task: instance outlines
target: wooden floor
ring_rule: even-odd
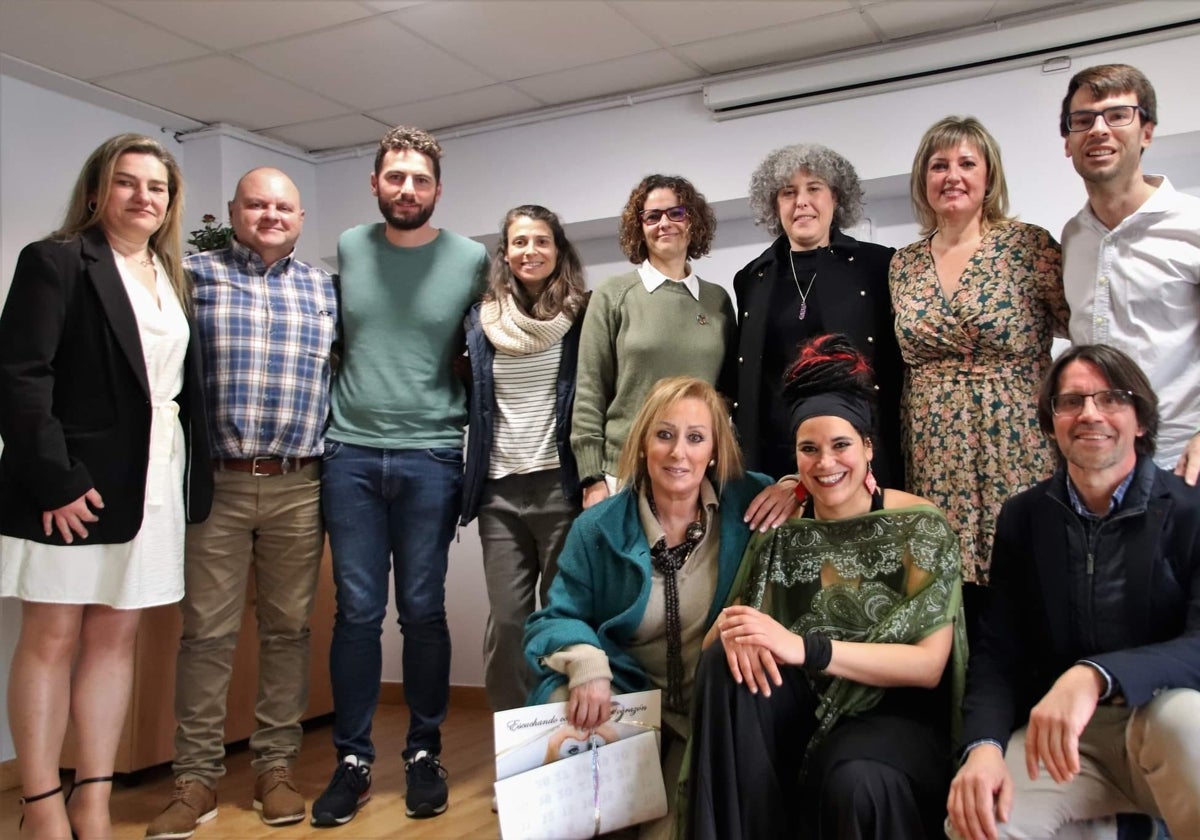
[[[403,763],[400,757],[408,722],[407,706],[381,704],[375,719],[373,737],[379,755],[372,769],[372,799],[348,825],[330,829],[315,829],[306,821],[296,825],[272,829],[262,823],[252,808],[254,777],[247,748],[230,753],[226,762],[228,772],[218,786],[219,817],[197,828],[193,840],[369,840],[373,838],[470,838],[474,840],[498,840],[498,822],[491,810],[494,763],[491,713],[478,709],[451,710],[443,729],[442,762],[449,772],[450,797],[448,811],[434,819],[412,820],[405,817]],[[174,782],[169,768],[164,765],[118,781],[113,793],[112,810],[116,840],[141,840],[148,822],[167,804]],[[323,791],[335,767],[335,756],[329,724],[307,730],[299,761],[294,771],[297,786],[309,804]],[[20,790],[0,792],[0,838],[17,838]]]

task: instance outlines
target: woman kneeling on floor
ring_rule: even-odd
[[[751,539],[733,588],[740,602],[723,610],[707,639],[696,680],[686,831],[689,838],[914,838],[939,836],[951,769],[951,718],[961,691],[965,655],[958,542],[942,513],[918,496],[877,487],[871,471],[873,394],[869,365],[847,338],[821,336],[803,345],[784,386],[796,445],[797,469],[807,496],[801,512],[778,529]]]

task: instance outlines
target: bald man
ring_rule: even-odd
[[[302,734],[300,720],[307,704],[310,650],[309,623],[324,540],[320,495],[323,432],[329,415],[330,353],[337,331],[337,297],[331,276],[293,256],[305,217],[296,185],[280,170],[259,167],[242,176],[228,209],[235,236],[228,248],[188,256],[184,265],[194,278],[196,321],[203,356],[215,486],[213,514],[203,525],[187,531],[182,638],[176,673],[175,791],[165,810],[147,827],[150,840],[180,840],[217,815],[216,784],[224,773],[224,728],[227,692],[249,575],[253,572],[259,641],[257,727],[250,740],[256,774],[253,806],[267,825],[299,823],[306,815],[305,801],[292,783],[291,766],[298,755]]]

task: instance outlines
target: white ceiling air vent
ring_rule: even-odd
[[[995,23],[953,34],[924,38],[894,48],[869,48],[834,59],[816,59],[781,70],[710,83],[704,86],[704,103],[717,121],[940,82],[955,78],[980,75],[1012,67],[1036,65],[1049,56],[1065,53],[1080,54],[1200,32],[1200,3],[1193,0],[1151,0],[1147,2],[1094,9],[1074,15],[1011,24]]]

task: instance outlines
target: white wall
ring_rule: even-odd
[[[1055,234],[1084,201],[1084,190],[1065,156],[1056,126],[1059,103],[1071,72],[1046,75],[1035,65],[982,77],[718,123],[693,95],[445,141],[444,192],[435,223],[471,236],[494,236],[499,219],[510,206],[533,201],[553,208],[568,222],[614,232],[577,241],[593,282],[628,267],[615,244],[616,216],[635,182],[650,171],[676,172],[690,177],[712,202],[743,202],[750,171],[769,150],[791,142],[818,141],[837,149],[855,164],[869,191],[865,238],[898,247],[916,236],[903,185],[918,138],[933,121],[949,113],[974,114],[995,134],[1003,150],[1013,208],[1024,220],[1043,225]],[[19,248],[55,226],[82,159],[105,137],[130,129],[160,136],[158,128],[9,78],[0,76],[0,296],[6,292]],[[336,254],[336,238],[346,227],[380,218],[369,188],[372,155],[314,165],[231,138],[213,136],[175,147],[190,188],[185,228],[194,228],[205,211],[222,217],[237,178],[251,166],[276,165],[297,180],[308,215],[299,255],[313,263]],[[1152,45],[1074,57],[1072,70],[1112,60],[1138,65],[1155,84],[1160,100],[1158,139],[1146,158],[1147,171],[1168,173],[1178,187],[1200,194],[1200,104],[1190,91],[1200,52],[1200,35]],[[455,649],[451,678],[455,684],[481,684],[481,633],[487,609],[476,530],[470,525],[451,547],[447,607]],[[735,271],[765,248],[769,237],[749,223],[747,211],[724,211],[713,254],[696,264],[701,276],[728,286]],[[0,601],[0,666],[5,676],[18,625],[16,606]],[[384,680],[400,680],[400,644],[392,610],[385,633]],[[0,761],[13,755],[5,725],[0,728]]]

